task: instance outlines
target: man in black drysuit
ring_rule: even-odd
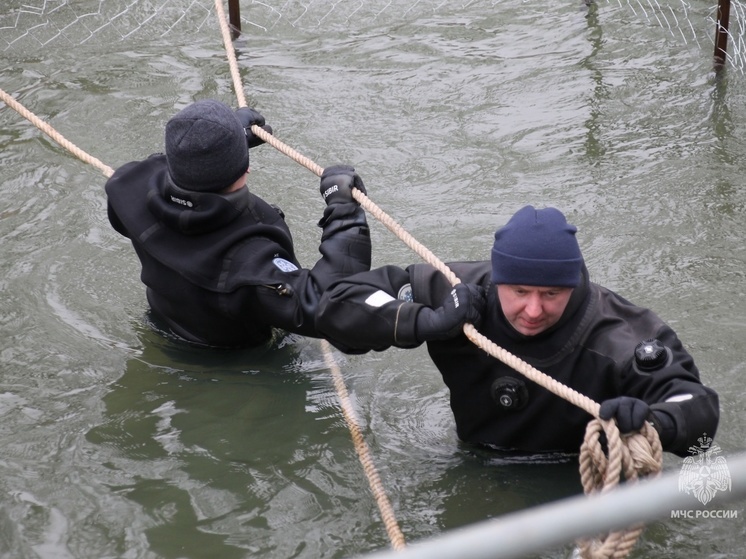
[[[163,324],[170,333],[196,344],[219,347],[251,347],[273,340],[274,328],[318,338],[314,323],[316,307],[324,289],[335,280],[370,268],[371,248],[369,231],[364,211],[353,199],[351,188],[365,189],[362,181],[351,166],[338,165],[326,168],[320,180],[320,190],[327,204],[319,224],[322,229],[320,251],[322,255],[312,269],[304,269],[295,256],[292,236],[281,211],[249,191],[245,181],[249,168],[249,149],[264,142],[250,131],[254,124],[272,133],[263,116],[251,108],[232,109],[214,100],[199,100],[172,117],[165,128],[165,154],[155,154],[142,161],[131,162],[120,167],[106,183],[109,219],[115,230],[131,240],[142,266],[141,279],[147,287],[147,298],[156,323]]]
[[[327,290],[318,308],[317,331],[344,352],[359,353],[391,347],[411,348],[427,342],[428,351],[450,391],[450,400],[459,439],[511,453],[579,452],[590,416],[584,411],[529,380],[509,366],[479,349],[463,334],[463,322],[474,323],[486,337],[539,370],[601,404],[600,415],[603,419],[615,418],[622,433],[639,430],[649,420],[658,430],[664,450],[683,456],[701,439],[713,438],[719,421],[718,394],[701,383],[698,369],[673,330],[652,311],[638,307],[604,287],[591,282],[575,236],[576,230],[557,209],[525,207],[518,211],[505,226],[496,231],[491,261],[448,264],[462,282],[453,288],[443,274],[426,264],[414,264],[405,269],[393,266],[382,267],[341,280]]]

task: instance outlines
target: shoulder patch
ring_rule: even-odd
[[[285,259],[277,257],[273,259],[273,264],[279,269],[284,272],[290,272],[298,270],[297,266],[291,262]]]
[[[413,302],[413,296],[411,284],[409,282],[400,288],[397,297],[399,299],[408,302]]]

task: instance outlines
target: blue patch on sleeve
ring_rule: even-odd
[[[408,302],[413,302],[413,296],[411,284],[409,282],[400,288],[397,297],[399,299]]]

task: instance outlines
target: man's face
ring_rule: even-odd
[[[512,326],[519,332],[527,336],[531,336],[541,333],[557,323],[565,309],[574,288],[568,287],[546,287],[498,284],[497,293],[504,315]]]

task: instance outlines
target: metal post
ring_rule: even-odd
[[[716,72],[720,71],[725,65],[727,58],[727,47],[729,23],[730,5],[730,0],[719,0],[718,4],[717,15],[715,40],[714,61],[714,68]]]
[[[231,29],[232,37],[234,40],[240,36],[241,30],[239,0],[228,0],[229,10],[229,20]]]

